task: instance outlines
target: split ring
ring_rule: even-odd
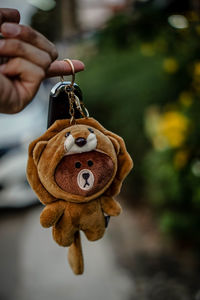
[[[70,65],[72,73],[72,79],[70,85],[70,87],[73,87],[75,80],[75,69],[73,64],[71,60],[69,59],[64,59],[64,61],[68,63]],[[61,81],[64,81],[64,77],[62,75],[61,77]]]

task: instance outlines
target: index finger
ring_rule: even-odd
[[[69,75],[73,73],[72,72],[70,65],[64,61],[54,61],[50,66],[47,72],[46,77],[50,77],[59,76]],[[84,70],[84,65],[82,61],[76,60],[71,60],[74,66],[75,72],[76,73]]]
[[[17,9],[1,8],[0,9],[0,25],[5,22],[10,22],[19,23],[20,21],[20,14],[18,10]]]

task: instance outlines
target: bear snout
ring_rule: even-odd
[[[79,137],[75,139],[75,144],[80,147],[82,147],[87,143],[86,139],[82,137]]]
[[[80,189],[83,190],[88,190],[92,189],[92,188],[94,184],[94,179],[95,181],[93,173],[89,170],[88,169],[84,169],[80,171],[77,176],[77,183]]]
[[[83,173],[82,176],[86,181],[90,176],[90,174],[88,173]]]

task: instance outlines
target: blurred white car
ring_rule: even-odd
[[[37,200],[35,195],[30,188],[26,179],[26,169],[28,145],[34,139],[42,134],[46,129],[48,106],[48,90],[43,85],[33,101],[24,111],[14,115],[10,115],[0,114],[0,192],[0,208],[17,208],[29,206],[36,203]]]

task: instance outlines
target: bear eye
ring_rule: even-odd
[[[80,168],[81,167],[81,163],[80,162],[76,162],[75,165],[76,168]]]
[[[90,168],[93,164],[93,161],[91,160],[88,161],[88,165]]]
[[[87,129],[92,133],[94,133],[94,130],[90,128]]]
[[[70,134],[70,132],[67,132],[65,135],[65,137],[68,137]]]

